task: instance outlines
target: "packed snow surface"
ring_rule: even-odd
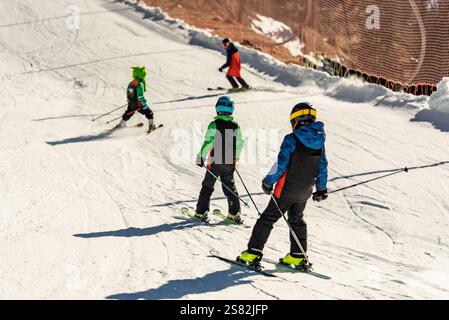
[[[261,179],[271,166],[283,136],[289,132],[289,114],[293,104],[307,100],[317,107],[320,120],[326,124],[330,191],[407,167],[415,169],[332,195],[325,203],[308,203],[305,215],[309,230],[310,257],[317,271],[333,278],[326,281],[309,275],[277,271],[282,278],[268,278],[242,270],[207,256],[212,248],[232,259],[245,249],[251,230],[225,224],[216,219],[208,226],[182,219],[177,209],[183,206],[194,207],[204,172],[193,164],[203,134],[212,118],[219,93],[206,91],[209,86],[227,86],[225,75],[216,71],[226,58],[219,50],[220,39],[165,16],[159,9],[132,6],[115,1],[99,0],[18,0],[0,2],[0,151],[0,298],[89,299],[449,299],[449,175],[448,124],[427,107],[427,99],[392,93],[383,88],[349,79],[341,80],[313,70],[282,64],[257,51],[242,48],[243,75],[252,86],[267,89],[232,95],[236,102],[236,119],[242,127],[247,143],[239,169],[259,208],[264,208],[269,200],[260,190]],[[96,122],[92,119],[125,103],[126,86],[130,80],[130,66],[145,65],[149,69],[147,95],[156,117],[165,127],[147,136],[143,129],[129,128],[110,134],[106,122],[121,115],[122,109]],[[265,256],[274,259],[284,256],[289,248],[288,228],[281,219],[275,227],[265,250]],[[226,202],[218,186],[211,207],[226,210]],[[256,210],[243,208],[246,224],[254,225],[258,216]],[[147,121],[139,115],[130,120],[132,124]],[[240,194],[245,194],[242,184],[237,181]],[[274,267],[267,264],[266,271],[275,271]]]

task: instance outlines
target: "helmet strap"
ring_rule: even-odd
[[[295,131],[298,126],[299,122],[295,121],[293,125],[292,126],[293,131]]]

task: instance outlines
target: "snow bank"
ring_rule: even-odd
[[[355,103],[364,103],[369,102],[381,97],[388,95],[389,91],[387,88],[373,84],[365,83],[356,78],[349,78],[347,79],[342,79],[329,87],[327,91],[327,95],[339,100],[344,101]]]
[[[287,64],[275,59],[270,55],[251,48],[239,45],[241,55],[244,62],[258,72],[267,75],[275,81],[287,86],[296,87],[313,85],[323,90],[323,94],[344,101],[358,103],[367,103],[371,102],[387,106],[416,108],[425,108],[428,98],[394,92],[384,87],[364,82],[359,79],[346,79],[329,75],[328,73],[292,64]],[[135,0],[118,0],[118,1],[135,7],[137,11],[144,14],[143,18],[151,21],[173,32],[179,38],[190,44],[217,51],[224,54],[221,44],[222,38],[212,34],[207,30],[196,28],[187,24],[183,20],[171,18],[159,8],[146,5]],[[289,38],[288,26],[271,18],[258,15],[259,21],[253,21],[254,27],[265,34],[270,35],[280,41]]]
[[[443,112],[449,113],[449,77],[446,77],[439,83],[437,87],[437,91],[432,94],[430,98],[428,103],[429,107],[429,109],[438,111]]]

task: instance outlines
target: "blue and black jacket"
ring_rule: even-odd
[[[294,202],[299,202],[308,200],[312,195],[314,185],[318,191],[327,189],[328,171],[328,162],[326,157],[325,144],[326,135],[324,129],[324,124],[321,122],[316,122],[310,125],[302,126],[292,133],[286,136],[282,144],[277,163],[268,176],[264,179],[264,183],[271,186],[277,185],[274,192],[276,198]]]

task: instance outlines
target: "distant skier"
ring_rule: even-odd
[[[220,178],[223,184],[227,186],[229,190],[223,186],[223,191],[226,196],[228,201],[229,213],[228,218],[238,223],[242,223],[240,216],[241,210],[238,194],[235,184],[234,177],[234,173],[243,148],[244,142],[239,124],[235,122],[233,118],[234,108],[234,101],[230,98],[225,96],[218,99],[216,106],[217,115],[209,125],[206,133],[205,140],[197,157],[196,164],[201,167],[206,166],[215,176]],[[204,221],[208,221],[208,213],[210,210],[210,199],[214,190],[216,179],[211,173],[207,172],[203,182],[196,210],[196,217]]]
[[[141,113],[148,119],[149,123],[148,133],[156,129],[154,122],[154,116],[152,110],[149,108],[146,100],[144,94],[146,91],[146,78],[147,72],[145,67],[132,67],[133,73],[133,79],[129,85],[128,84],[127,92],[128,108],[123,116],[118,128],[122,128],[126,127],[126,122],[137,112]]]
[[[218,70],[222,73],[224,69],[229,68],[226,76],[229,82],[231,83],[232,87],[231,91],[236,91],[240,90],[239,86],[234,77],[240,83],[243,89],[250,89],[250,86],[246,82],[241,76],[241,63],[239,51],[235,45],[227,38],[222,41],[222,46],[226,49],[227,55],[227,62]]]
[[[317,111],[308,103],[300,103],[293,108],[290,118],[293,132],[284,138],[278,158],[278,162],[262,182],[262,188],[267,195],[271,195],[275,184],[274,196],[277,202],[272,199],[254,227],[248,246],[248,250],[242,253],[236,260],[252,265],[257,265],[262,259],[264,247],[275,224],[282,216],[276,204],[277,203],[283,213],[288,212],[288,220],[292,228],[304,250],[307,251],[307,226],[303,218],[303,213],[309,198],[313,195],[313,200],[319,202],[327,199],[327,182],[328,174],[327,170],[328,164],[326,157],[324,124],[316,121]],[[291,248],[289,253],[280,262],[298,267],[302,266],[305,258],[303,254],[292,235],[290,235]],[[317,191],[313,193],[314,184]]]

